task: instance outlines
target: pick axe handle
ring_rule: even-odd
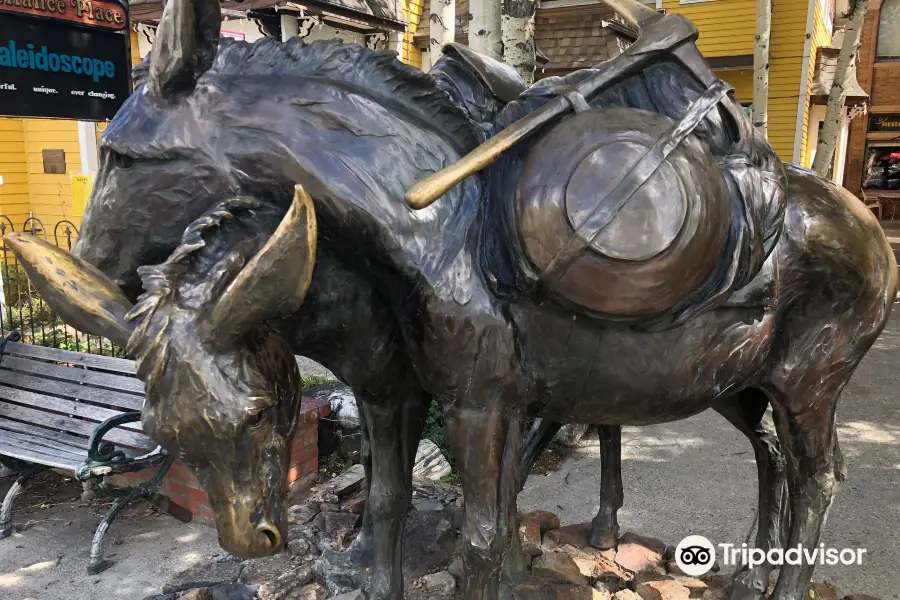
[[[406,196],[408,204],[415,209],[421,209],[428,206],[468,176],[483,169],[496,161],[508,149],[537,132],[540,128],[571,109],[569,101],[564,96],[557,96],[536,110],[523,117],[454,163],[430,175],[416,183],[408,190]],[[661,51],[654,50],[644,53],[623,54],[617,59],[601,64],[597,74],[581,82],[575,89],[583,96],[588,96],[618,79],[629,74],[658,55]]]

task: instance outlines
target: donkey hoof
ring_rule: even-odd
[[[100,573],[106,570],[111,567],[113,563],[105,559],[101,559],[99,560],[91,560],[87,567],[87,573],[90,575],[95,575]]]
[[[374,563],[374,550],[372,540],[370,536],[360,533],[351,545],[346,554],[348,562],[353,566],[362,567],[371,567]]]
[[[592,530],[589,541],[589,545],[600,550],[605,550],[613,548],[617,545],[618,535],[618,531],[607,531],[596,528]]]

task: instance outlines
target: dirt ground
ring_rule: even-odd
[[[0,540],[0,600],[76,600],[117,599],[139,600],[160,590],[167,577],[201,560],[220,553],[215,528],[201,521],[184,524],[145,503],[138,503],[125,509],[116,520],[107,535],[107,557],[116,563],[108,570],[95,576],[87,575],[86,568],[93,533],[111,501],[104,497],[85,503],[80,500],[81,484],[49,470],[36,477],[33,484],[16,499],[13,523],[27,526],[25,530],[5,540]],[[14,478],[0,478],[0,496],[5,495]]]

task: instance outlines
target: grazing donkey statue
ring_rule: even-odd
[[[194,471],[209,497],[223,548],[239,556],[260,557],[282,549],[286,541],[286,521],[283,503],[292,442],[300,406],[301,387],[299,370],[292,350],[281,335],[261,325],[264,320],[294,313],[299,307],[309,285],[315,260],[316,223],[310,198],[298,187],[295,200],[279,225],[271,213],[252,214],[263,205],[252,198],[240,197],[219,204],[188,226],[178,247],[164,263],[140,268],[146,292],[134,306],[110,279],[77,257],[28,235],[14,232],[4,237],[9,247],[24,259],[25,272],[63,316],[87,330],[101,330],[136,359],[138,376],[146,383],[146,400],[142,416],[144,430]],[[58,290],[46,282],[64,276],[69,282]],[[209,435],[226,428],[232,435]]]
[[[104,132],[102,168],[76,254],[127,288],[137,266],[165,259],[180,242],[174,228],[153,229],[160,214],[180,226],[190,224],[221,198],[250,195],[259,203],[252,214],[284,215],[297,181],[309,192],[318,214],[318,261],[305,305],[287,318],[267,313],[268,326],[318,348],[343,374],[372,358],[390,374],[369,373],[378,394],[361,398],[373,445],[370,508],[373,553],[372,598],[397,600],[403,592],[398,557],[403,516],[408,506],[408,469],[421,424],[421,407],[433,396],[442,402],[466,500],[465,536],[466,600],[492,600],[522,569],[516,523],[524,420],[528,416],[617,426],[671,421],[714,407],[740,414],[739,405],[771,402],[780,441],[785,446],[791,513],[788,543],[815,546],[841,470],[834,421],[838,395],[886,322],[896,289],[897,265],[877,221],[854,196],[802,168],[782,167],[765,141],[755,136],[733,99],[689,53],[697,32],[682,20],[656,21],[622,59],[538,88],[502,111],[487,143],[471,119],[428,77],[382,53],[331,43],[227,43],[217,53],[218,3],[171,0],[166,6],[147,80]],[[173,452],[196,448],[195,464],[216,467],[221,446],[265,445],[237,415],[260,412],[253,394],[236,394],[202,427],[168,427],[169,417],[148,409],[144,424]],[[128,325],[65,309],[66,304],[107,305],[111,290],[80,300],[72,269],[42,271],[36,286],[72,324],[102,334]],[[261,502],[256,482],[221,469],[217,521],[229,520],[229,496]],[[780,572],[774,598],[799,600],[813,574],[811,565],[786,565]],[[250,554],[274,549],[269,518],[261,530],[241,529],[254,542],[222,541]],[[438,172],[437,195],[414,187],[417,211],[403,201],[409,187]],[[37,244],[22,260],[37,265],[52,251]],[[764,570],[757,570],[745,591],[761,598]],[[248,312],[264,287],[228,285],[246,293]],[[579,233],[554,248],[566,226]],[[352,334],[344,365],[335,356]],[[642,10],[616,1],[618,9],[633,16]],[[480,176],[471,175],[502,155],[504,159]],[[599,78],[605,83],[593,92],[581,84]],[[318,304],[310,304],[317,284],[323,286]],[[344,309],[350,319],[328,322]]]

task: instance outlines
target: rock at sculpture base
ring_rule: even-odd
[[[566,424],[562,426],[553,439],[561,445],[569,448],[577,446],[589,429],[589,425],[573,423],[574,424]]]
[[[644,600],[689,600],[690,596],[689,590],[678,582],[670,578],[661,578],[639,583],[636,588],[638,595]]]
[[[519,514],[519,523],[524,523],[528,521],[535,521],[539,526],[541,536],[552,530],[558,530],[561,524],[558,516],[552,512],[538,510]]]
[[[417,580],[413,586],[420,587],[426,591],[438,596],[450,598],[454,593],[456,589],[456,581],[450,573],[445,570],[440,572],[426,575]]]
[[[366,600],[365,593],[361,590],[356,590],[345,594],[341,594],[337,596],[335,596],[330,600]]]
[[[664,557],[666,545],[658,540],[629,533],[621,535],[616,551],[615,561],[622,567],[635,573],[663,566],[665,562]]]
[[[356,464],[351,467],[345,472],[326,483],[313,488],[313,492],[323,494],[322,501],[328,503],[328,498],[325,496],[329,493],[333,494],[338,498],[344,497],[360,490],[365,477],[365,470],[362,464]]]
[[[534,557],[542,554],[541,545],[542,539],[539,521],[533,520],[520,520],[519,533],[522,545],[523,552],[528,556]]]
[[[574,560],[569,554],[561,552],[547,552],[533,561],[532,566],[532,573],[552,581],[558,581],[562,583],[569,583],[583,585],[587,584],[587,580]]]
[[[812,582],[807,589],[806,600],[837,600],[838,596],[837,591],[834,585],[829,583],[820,583]]]
[[[608,600],[609,595],[585,585],[558,584],[546,585],[524,584],[513,589],[513,600]]]
[[[430,440],[426,439],[422,439],[419,444],[416,455],[413,470],[413,477],[417,479],[424,479],[437,481],[452,474],[452,467],[438,446]]]
[[[244,561],[218,555],[174,576],[164,587],[169,593],[144,600],[304,600],[365,600],[372,568],[351,562],[351,553],[345,549],[357,535],[361,517],[355,511],[364,495],[362,479],[341,476],[308,492],[306,498],[290,508],[291,521],[286,552],[267,558]],[[559,527],[559,518],[551,512],[539,511],[520,514],[520,534],[526,554],[533,558],[527,571],[510,591],[512,600],[729,600],[732,577],[712,572],[697,578],[684,575],[671,560],[671,549],[659,540],[631,533],[622,535],[616,548],[601,551],[589,545],[590,522]],[[462,510],[457,504],[461,497],[458,487],[439,483],[416,481],[413,491],[413,503],[407,516],[403,542],[403,569],[406,600],[459,600],[464,582],[463,561],[458,557]],[[803,600],[837,600],[838,595],[833,585],[813,583]],[[879,600],[862,594],[846,596],[840,600]]]
[[[569,545],[578,548],[589,547],[589,541],[592,525],[590,522],[583,523],[554,528],[546,533],[544,543],[549,547],[559,547]]]
[[[319,397],[327,395],[327,400],[331,407],[331,417],[330,421],[333,425],[333,442],[329,445],[336,450],[342,458],[358,461],[361,448],[362,432],[358,405],[351,388],[342,384],[329,384],[321,387],[316,396]]]

